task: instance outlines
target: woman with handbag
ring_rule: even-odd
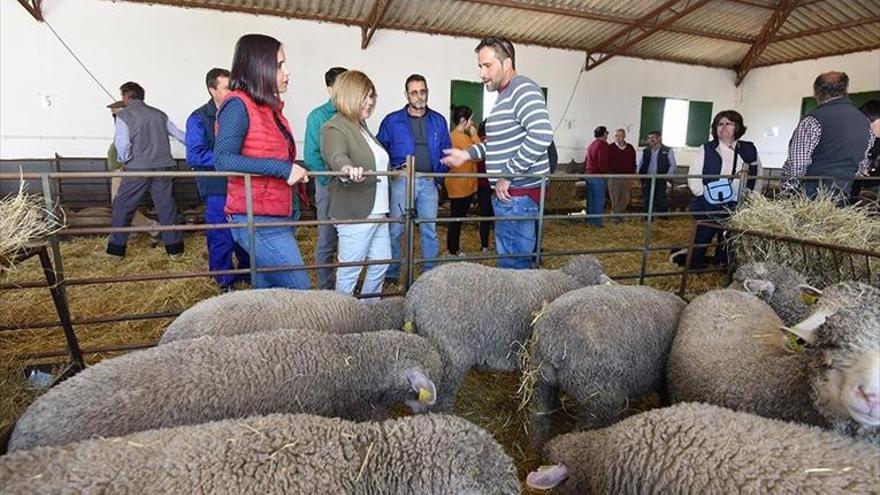
[[[695,220],[710,220],[716,222],[723,222],[731,210],[735,209],[739,201],[740,183],[739,178],[717,177],[710,176],[737,176],[744,168],[752,178],[748,179],[745,188],[758,193],[762,186],[754,177],[761,174],[761,166],[756,147],[752,142],[740,140],[746,130],[741,114],[733,110],[724,110],[715,115],[712,124],[711,132],[713,140],[704,144],[698,152],[689,170],[689,175],[709,175],[710,177],[698,178],[688,177],[688,185],[693,195],[690,205]],[[699,226],[695,235],[694,244],[707,244],[717,237],[719,244],[715,249],[714,264],[725,265],[728,261],[727,248],[723,241],[723,231],[711,227]],[[691,256],[690,269],[705,269],[705,256],[707,247],[695,247]]]

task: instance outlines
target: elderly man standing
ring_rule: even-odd
[[[553,139],[553,131],[542,90],[534,81],[516,73],[514,46],[502,36],[491,36],[482,40],[476,48],[481,77],[487,90],[499,92],[492,114],[486,119],[487,140],[465,150],[451,149],[443,150],[447,155],[443,161],[450,166],[459,166],[469,160],[485,160],[487,173],[545,175],[550,173],[547,149]],[[536,252],[535,220],[504,220],[505,217],[537,216],[539,210],[541,177],[493,178],[495,194],[492,200],[495,216],[496,249],[499,255],[523,255]],[[525,269],[532,267],[534,258],[526,256],[498,259],[497,266],[502,268]]]
[[[634,147],[626,141],[626,131],[621,128],[615,131],[614,143],[610,145],[609,160],[609,171],[613,174],[634,174],[636,170],[636,153]],[[613,178],[608,180],[608,187],[613,213],[617,214],[626,212],[630,201],[632,182],[631,178]],[[621,218],[615,217],[613,221],[617,223],[622,222]]]
[[[854,178],[857,173],[866,173],[869,152],[875,140],[868,119],[851,103],[847,92],[849,79],[845,72],[827,72],[818,76],[813,83],[814,96],[820,105],[807,114],[798,124],[789,143],[788,156],[782,170],[783,181],[781,186],[783,194],[792,195],[803,189],[809,198],[815,198],[820,188],[829,190],[843,201],[848,198]],[[801,180],[805,176],[830,177],[825,180]]]
[[[452,146],[447,121],[441,114],[428,108],[428,90],[425,78],[417,73],[406,78],[405,87],[406,107],[389,114],[383,119],[376,137],[388,153],[390,158],[389,170],[400,170],[405,164],[407,155],[414,155],[416,172],[448,173],[448,168],[441,163],[442,151]],[[418,218],[424,220],[435,220],[437,216],[441,178],[418,178],[415,185],[415,207]],[[402,177],[391,177],[390,218],[398,219],[403,215],[406,204],[406,180]],[[427,259],[437,258],[439,250],[435,223],[419,223],[422,256]],[[401,254],[401,237],[403,233],[403,224],[391,223],[390,228],[392,259],[399,259]],[[399,279],[400,263],[389,264],[384,280],[396,284]],[[422,272],[432,269],[434,262],[422,264]]]
[[[127,82],[120,87],[121,99],[125,108],[117,114],[114,142],[118,153],[118,159],[125,171],[172,171],[176,165],[170,150],[169,135],[185,145],[185,133],[174,125],[165,113],[144,103],[145,91],[137,82]],[[132,218],[144,195],[149,191],[161,225],[174,225],[177,216],[171,177],[127,177],[123,176],[119,189],[112,203],[112,227],[126,227],[131,224]],[[167,253],[173,258],[183,253],[184,247],[181,231],[162,231],[162,237]],[[106,253],[121,258],[125,256],[129,232],[115,232],[109,235]]]

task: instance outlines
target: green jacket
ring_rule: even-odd
[[[307,117],[306,125],[305,140],[304,161],[307,169],[311,171],[326,171],[327,167],[322,158],[321,153],[321,143],[320,138],[322,126],[336,114],[336,109],[331,101],[329,101],[312,110]],[[329,183],[330,178],[325,176],[316,178],[325,188]]]
[[[323,159],[329,170],[341,171],[344,166],[362,167],[367,171],[376,171],[374,154],[361,131],[365,129],[375,142],[375,137],[363,125],[356,123],[340,114],[336,115],[324,124],[321,130],[321,152]],[[329,196],[329,217],[338,220],[365,219],[371,213],[375,200],[377,181],[376,176],[368,176],[360,183],[342,182],[339,177],[333,177],[328,186]]]

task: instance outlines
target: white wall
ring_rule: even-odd
[[[322,73],[334,64],[363,70],[373,79],[380,97],[370,124],[375,131],[383,115],[404,105],[403,82],[411,72],[423,73],[431,89],[430,106],[447,115],[451,79],[478,80],[473,39],[378,30],[367,50],[360,50],[360,28],[217,11],[95,0],[55,0],[43,4],[46,18],[114,97],[107,96],[72,59],[44,24],[36,23],[17,2],[0,1],[0,158],[34,158],[51,156],[56,152],[64,156],[103,156],[112,137],[112,121],[104,105],[117,98],[118,85],[132,79],[146,87],[146,102],[164,110],[181,127],[189,113],[208,98],[203,85],[204,73],[213,66],[229,67],[235,42],[244,33],[259,32],[277,37],[285,44],[291,76],[285,111],[300,141],[307,112],[327,99]],[[554,125],[561,121],[556,137],[561,160],[580,159],[597,125],[629,128],[631,141],[637,139],[642,95],[713,101],[715,111],[757,101],[762,86],[738,92],[733,86],[733,71],[617,57],[593,71],[583,74],[567,114],[562,115],[584,60],[584,53],[518,45],[517,69],[549,89],[548,105]],[[681,150],[678,161],[688,163],[688,151]],[[797,107],[809,84],[803,84],[805,91],[797,91]],[[49,108],[40,104],[46,94],[52,102]],[[175,156],[183,156],[182,146],[174,145]],[[755,75],[775,69],[757,69]],[[759,103],[752,112],[764,112]]]
[[[799,120],[802,98],[812,95],[812,85],[815,77],[821,73],[833,70],[845,71],[850,79],[850,93],[880,90],[880,50],[870,51],[755,69],[748,74],[737,96],[737,105],[741,110],[749,128],[747,138],[755,142],[764,164],[770,167],[781,167],[786,158],[789,139]],[[778,127],[778,136],[774,137],[770,132],[774,127]]]

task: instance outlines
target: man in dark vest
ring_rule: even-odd
[[[662,144],[662,133],[656,130],[648,133],[648,146],[642,151],[637,168],[639,174],[648,175],[673,176],[676,171],[677,165],[674,153],[672,149]],[[667,186],[669,179],[662,177],[657,177],[655,186],[653,200],[653,213],[665,213],[669,211]],[[647,212],[650,203],[651,185],[651,179],[641,180],[644,211]]]
[[[192,112],[186,123],[186,158],[191,169],[197,171],[214,171],[213,154],[215,139],[215,125],[217,110],[229,92],[230,71],[220,68],[213,68],[206,74],[206,86],[211,99],[205,104]],[[233,253],[238,261],[238,268],[249,268],[249,259],[247,251],[235,243],[230,230],[226,229],[205,230],[208,255],[208,264],[211,271],[230,270],[234,268]],[[204,220],[206,224],[227,224],[224,212],[227,185],[225,177],[196,177],[200,197],[205,205]],[[216,275],[215,279],[223,292],[231,290],[236,280],[246,279],[247,275]]]
[[[827,72],[818,76],[813,84],[814,94],[819,106],[805,116],[795,129],[789,144],[788,157],[782,169],[783,181],[781,185],[783,194],[792,195],[803,189],[809,198],[814,198],[820,189],[826,189],[841,198],[841,204],[848,197],[854,177],[862,167],[866,167],[870,148],[873,144],[873,137],[868,120],[851,102],[847,93],[849,78],[844,72]],[[804,176],[828,177],[828,179],[802,180]]]
[[[165,113],[144,103],[145,90],[136,82],[127,82],[120,87],[121,99],[125,108],[117,114],[114,139],[119,162],[123,164],[123,171],[151,172],[156,171],[172,171],[177,167],[170,150],[169,135],[184,144],[185,134],[169,120]],[[135,211],[146,193],[150,194],[161,225],[171,225],[175,223],[177,214],[171,177],[126,177],[124,173],[119,188],[112,204],[112,227],[129,227]],[[173,259],[184,252],[184,246],[181,231],[162,231],[162,238],[167,252]],[[125,256],[129,232],[115,232],[109,235],[106,253],[121,258]]]

